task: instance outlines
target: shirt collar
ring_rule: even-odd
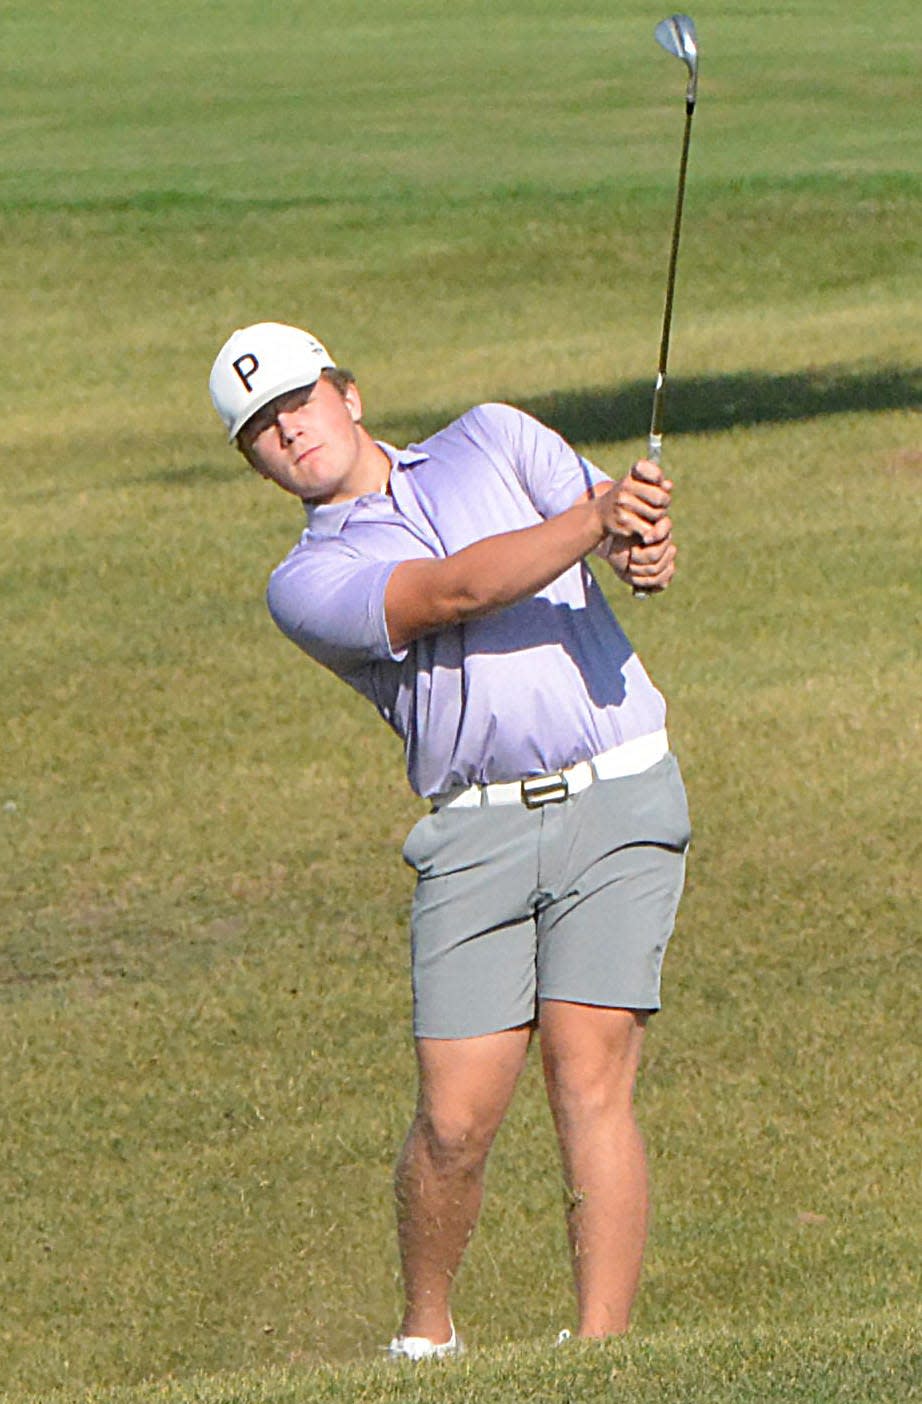
[[[359,504],[366,501],[380,500],[384,494],[372,493],[339,503],[314,505],[308,502],[304,503],[307,519],[307,528],[314,536],[334,536],[340,533]],[[382,440],[374,442],[384,451],[391,463],[392,471],[410,468],[428,458],[428,454],[416,448],[398,449]]]

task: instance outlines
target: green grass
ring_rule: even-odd
[[[458,1319],[474,1350],[462,1365],[417,1376],[373,1363],[399,1309],[388,1181],[414,1096],[405,928],[411,881],[396,853],[420,807],[405,788],[399,747],[363,702],[298,655],[271,627],[260,599],[266,575],[300,530],[297,507],[248,476],[223,443],[205,391],[212,355],[232,327],[265,316],[306,322],[360,375],[371,425],[397,441],[419,435],[479,398],[509,398],[544,416],[614,472],[642,447],[649,411],[681,126],[681,71],[652,45],[655,19],[624,3],[456,5],[404,0],[294,10],[277,4],[183,7],[168,1],[119,16],[102,4],[8,5],[0,33],[8,78],[0,118],[0,283],[4,328],[2,455],[3,766],[0,772],[0,1206],[0,1390],[9,1402],[494,1399],[902,1402],[917,1388],[918,1134],[911,1116],[919,1021],[913,957],[919,509],[918,148],[909,122],[919,52],[910,5],[710,3],[696,13],[703,54],[676,308],[666,442],[676,481],[682,576],[664,600],[618,608],[669,704],[696,821],[689,885],[639,1088],[657,1204],[645,1282],[630,1340],[558,1353],[546,1347],[572,1315],[556,1155],[536,1065],[530,1067],[491,1163],[487,1208],[458,1288]]]
[[[555,1352],[546,1343],[499,1347],[461,1361],[418,1368],[385,1364],[361,1367],[304,1369],[296,1364],[254,1372],[199,1376],[179,1382],[165,1380],[137,1388],[94,1389],[81,1396],[86,1404],[296,1404],[306,1401],[372,1401],[376,1404],[428,1404],[432,1400],[461,1404],[473,1398],[488,1404],[539,1404],[551,1400],[574,1404],[619,1398],[650,1404],[712,1404],[731,1399],[745,1404],[863,1404],[869,1400],[899,1399],[909,1401],[919,1397],[919,1352],[899,1329],[868,1319],[853,1323],[848,1334],[775,1329],[770,1332],[673,1332],[665,1339],[653,1336],[641,1342],[573,1343]],[[66,1398],[55,1393],[48,1403]]]

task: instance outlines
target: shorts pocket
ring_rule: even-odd
[[[407,835],[402,848],[402,856],[405,863],[419,873],[421,864],[426,863],[426,853],[429,846],[427,835],[431,834],[432,821],[436,818],[434,814],[430,813],[421,817],[413,826]]]
[[[667,778],[668,782],[663,795],[664,821],[664,831],[669,837],[665,840],[671,848],[684,853],[688,849],[692,834],[687,795],[678,762],[671,753],[664,759],[668,764]]]
[[[647,843],[656,844],[682,854],[687,850],[691,835],[687,798],[677,759],[670,753],[648,770],[637,775],[599,781],[577,796],[577,803],[582,806],[579,825],[590,834],[597,833],[596,845],[611,852],[617,847]],[[588,839],[588,850],[593,848],[593,839]]]

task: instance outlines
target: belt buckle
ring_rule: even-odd
[[[566,776],[561,773],[529,777],[520,782],[522,803],[529,809],[539,808],[548,803],[557,803],[565,801],[569,795],[569,784]]]

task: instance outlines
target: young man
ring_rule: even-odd
[[[659,1006],[659,971],[682,888],[689,829],[682,781],[666,741],[664,706],[584,561],[592,552],[603,556],[623,581],[649,592],[666,588],[674,572],[669,483],[657,465],[642,460],[614,484],[544,425],[506,405],[481,405],[420,444],[401,450],[374,440],[363,426],[359,388],[309,333],[274,322],[235,331],[215,360],[209,389],[229,435],[255,470],[305,502],[308,527],[269,581],[268,606],[277,624],[300,647],[367,697],[404,741],[410,783],[433,807],[408,836],[403,855],[418,873],[412,916],[414,1019],[419,1075],[418,1108],[396,1170],[397,1223],[407,1309],[390,1354],[417,1359],[459,1351],[449,1305],[451,1287],[478,1215],[487,1153],[509,1103],[536,1027],[568,1187],[568,1220],[582,1334],[597,1337],[625,1331],[641,1268],[647,1213],[646,1169],[631,1102],[645,1021]]]

